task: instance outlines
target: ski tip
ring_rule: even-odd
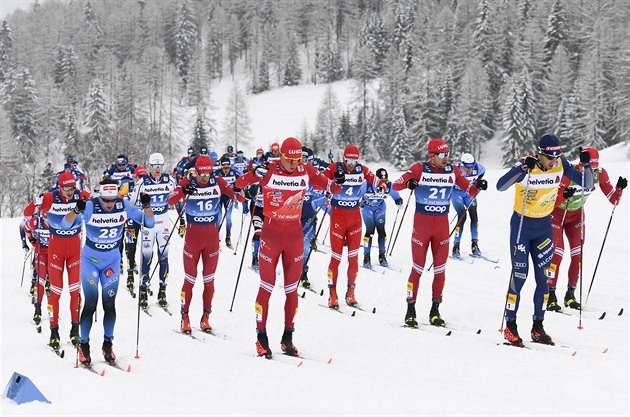
[[[606,314],[606,312],[603,312],[601,316],[597,319],[602,320],[605,318]]]
[[[583,326],[579,325],[578,324],[578,328],[577,326],[578,330],[583,330]]]
[[[297,367],[301,367],[303,365],[303,361],[301,360],[297,365]]]
[[[306,294],[306,292],[304,291],[301,296],[302,299],[304,299]]]
[[[621,309],[618,314],[618,316],[621,316],[623,313],[624,312],[624,308],[621,308]]]
[[[324,292],[323,288],[320,292],[320,296],[323,296]]]
[[[126,370],[126,372],[130,373],[131,371],[131,365],[129,364]]]
[[[577,355],[577,351],[575,351],[570,355],[572,356],[576,356]]]
[[[60,358],[64,358],[65,354],[65,350],[61,350],[60,355],[59,353]]]
[[[606,354],[608,351],[608,347],[606,347],[602,352],[602,354]]]
[[[449,330],[446,334],[445,336],[450,336],[452,333],[453,332]]]
[[[105,370],[104,368],[100,374],[100,376],[104,376],[105,374]]]
[[[327,364],[331,364],[332,362],[332,357],[328,359]]]
[[[372,311],[372,314],[376,314],[376,307],[374,307]]]
[[[481,329],[477,329],[479,330],[475,333],[478,335],[481,334]]]
[[[356,313],[356,311],[353,311],[351,315],[351,317],[355,317]]]

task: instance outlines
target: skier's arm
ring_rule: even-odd
[[[523,168],[525,165],[525,158],[521,158],[512,167],[512,168],[497,181],[496,187],[498,191],[504,191],[516,183],[523,180],[527,174]]]
[[[142,224],[147,228],[151,228],[155,226],[155,221],[152,209],[149,207],[145,209],[139,209],[132,205],[129,201],[125,200],[124,202],[126,211],[129,217],[137,223]]]
[[[412,179],[417,180],[415,181],[420,181],[421,176],[422,172],[422,164],[416,163],[411,166],[409,170],[407,171],[399,178],[392,184],[392,189],[397,191],[401,191],[408,187],[408,181]]]
[[[612,185],[609,176],[607,172],[604,168],[600,168],[600,179],[599,184],[602,191],[608,200],[614,205],[620,204],[619,203],[622,195],[623,189]]]

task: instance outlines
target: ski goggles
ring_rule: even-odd
[[[286,160],[293,163],[297,163],[301,161],[302,160],[302,156],[294,158],[287,157],[285,154],[282,154],[282,157]]]
[[[75,189],[75,187],[73,186],[69,186],[65,187],[61,187],[61,190],[67,192],[76,190]]]
[[[203,173],[197,172],[197,175],[201,177],[210,177],[211,173],[207,172],[208,173]]]
[[[348,165],[356,165],[358,163],[358,159],[345,159],[345,163]]]
[[[112,198],[106,198],[102,196],[99,198],[105,203],[114,203],[117,199],[116,197]]]
[[[165,164],[151,164],[151,168],[154,169],[163,169],[164,165]]]
[[[475,163],[463,163],[463,166],[468,169],[471,169],[475,167]]]
[[[437,153],[434,153],[434,155],[438,156],[440,158],[445,158],[449,156],[449,152],[441,152]]]

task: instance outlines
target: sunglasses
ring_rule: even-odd
[[[117,199],[118,198],[114,198],[108,199],[101,196],[100,199],[101,197],[102,202],[107,203],[114,203]]]
[[[66,187],[61,187],[61,190],[67,192],[76,190],[75,189],[75,187],[73,186],[70,186]]]
[[[210,173],[199,173],[197,174],[201,177],[209,177],[210,175]]]
[[[475,167],[475,163],[464,163],[463,166],[468,169],[471,169]]]
[[[164,164],[151,164],[151,167],[154,169],[162,169],[164,166]]]
[[[345,158],[345,163],[348,165],[356,165],[358,162],[358,160],[346,159]]]
[[[538,153],[541,155],[547,158],[547,159],[554,160],[558,159],[560,155],[551,155],[544,153]]]
[[[301,162],[302,158],[301,156],[296,158],[290,158],[283,154],[282,153],[283,158],[290,162],[295,163]]]
[[[449,156],[449,152],[439,152],[441,153],[437,153],[433,154],[436,155],[440,158],[445,158]]]

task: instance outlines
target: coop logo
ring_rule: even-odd
[[[444,213],[447,209],[447,207],[446,206],[426,205],[425,204],[424,210],[428,212]]]
[[[106,244],[95,243],[94,246],[96,249],[105,250],[113,249],[117,245],[117,241],[116,243]]]
[[[77,230],[58,230],[57,229],[56,234],[63,236],[71,236],[76,234],[77,232]]]
[[[214,221],[215,217],[216,216],[202,217],[196,216],[198,217],[193,217],[193,221],[195,222],[202,223],[211,223]]]
[[[342,200],[337,202],[338,206],[343,207],[354,207],[357,205],[357,201],[346,201]]]

